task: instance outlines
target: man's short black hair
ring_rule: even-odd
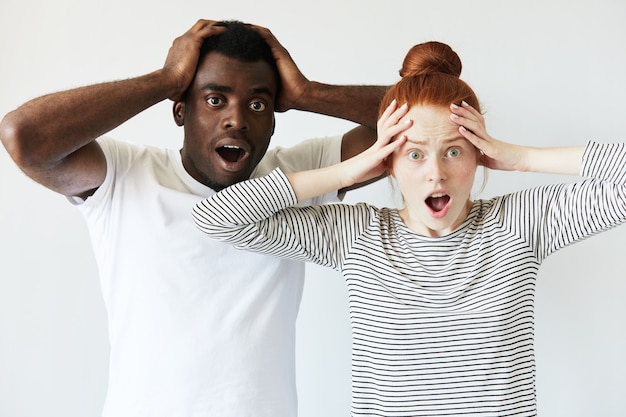
[[[218,25],[225,26],[229,29],[221,34],[207,38],[204,42],[201,48],[200,55],[202,57],[211,52],[217,52],[225,56],[239,60],[243,62],[251,62],[264,61],[268,63],[272,69],[275,75],[278,89],[280,92],[281,85],[279,73],[275,60],[270,47],[263,38],[251,25],[236,20],[220,21]]]

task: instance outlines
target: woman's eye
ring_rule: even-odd
[[[217,97],[210,97],[207,99],[207,103],[211,106],[217,106],[221,104],[221,99]]]
[[[258,112],[264,111],[266,108],[266,104],[262,102],[254,102],[250,104],[250,107],[253,111]]]
[[[448,151],[448,156],[454,158],[455,158],[461,155],[461,150],[458,148],[453,148],[449,150]]]
[[[422,154],[420,152],[416,151],[410,151],[408,155],[410,160],[418,160],[422,158]]]

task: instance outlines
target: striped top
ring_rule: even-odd
[[[396,209],[380,209],[364,203],[353,205],[338,204],[297,208],[295,194],[284,174],[278,170],[265,177],[237,184],[201,202],[194,208],[193,215],[198,227],[212,237],[250,250],[307,261],[340,270],[347,283],[353,339],[352,358],[352,415],[407,416],[532,416],[536,415],[534,341],[534,312],[535,282],[540,265],[547,256],[561,248],[626,221],[626,144],[602,145],[590,142],[584,154],[581,175],[586,178],[578,182],[538,187],[487,200],[476,200],[466,220],[454,233],[441,237],[425,237],[412,232],[401,220]]]

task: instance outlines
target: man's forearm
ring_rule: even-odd
[[[390,86],[340,86],[324,84],[316,82],[311,82],[311,85],[304,95],[299,99],[294,108],[299,110],[312,112],[329,116],[345,119],[370,128],[375,131],[377,121],[380,101]]]
[[[51,162],[62,158],[93,140],[97,137],[111,130],[142,111],[166,98],[168,93],[166,79],[158,72],[127,80],[92,85],[47,95],[31,100],[7,115],[2,122],[3,139],[13,138],[15,143],[5,143],[5,146],[10,147],[18,154],[25,153],[37,159],[43,158]]]

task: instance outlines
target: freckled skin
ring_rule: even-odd
[[[458,132],[458,126],[450,121],[450,111],[446,107],[432,106],[413,106],[404,118],[413,120],[413,125],[405,132],[408,139],[392,156],[391,171],[401,190],[405,205],[400,211],[400,215],[407,226],[418,233],[429,236],[441,236],[451,233],[466,219],[472,204],[470,196],[478,163],[476,148]],[[434,213],[426,203],[426,199],[435,192],[445,193],[451,199],[441,212]]]

